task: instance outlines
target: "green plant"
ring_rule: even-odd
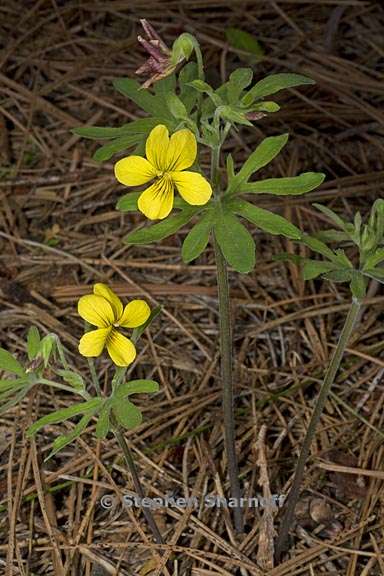
[[[323,258],[318,260],[283,254],[282,258],[291,259],[301,266],[304,279],[309,280],[319,277],[336,282],[348,282],[352,296],[351,304],[335,349],[333,353],[317,398],[311,419],[302,445],[291,488],[286,502],[276,546],[276,555],[278,560],[285,549],[289,531],[293,521],[295,508],[299,498],[300,490],[311,445],[327,399],[342,361],[343,356],[359,316],[362,300],[365,296],[368,282],[372,278],[384,284],[384,269],[380,265],[384,260],[384,200],[380,199],[373,204],[367,223],[364,224],[360,213],[355,214],[354,222],[347,222],[330,209],[320,205],[314,205],[339,228],[328,230],[319,235],[325,240],[332,241],[336,239],[347,247],[354,246],[358,249],[358,262],[356,266],[346,254],[345,249],[339,248],[334,249],[317,237],[304,235],[300,241]]]
[[[44,427],[55,424],[63,425],[71,420],[77,419],[69,432],[60,434],[54,441],[46,461],[78,438],[92,422],[96,422],[95,438],[102,439],[112,432],[117,439],[139,495],[144,496],[143,491],[131,452],[124,438],[123,430],[138,427],[142,421],[142,412],[130,399],[131,395],[154,393],[160,389],[158,383],[152,380],[138,379],[126,381],[127,366],[136,358],[135,345],[143,332],[159,314],[160,309],[151,310],[143,300],[132,301],[124,307],[116,294],[104,284],[96,284],[93,294],[82,297],[79,302],[79,313],[100,328],[86,332],[80,340],[79,352],[88,357],[90,373],[88,381],[68,363],[64,349],[57,335],[49,334],[42,338],[37,328],[33,326],[29,329],[27,337],[27,360],[24,365],[7,350],[0,348],[0,370],[14,376],[0,381],[0,415],[20,402],[34,386],[43,385],[69,393],[72,401],[68,406],[41,417],[28,428],[26,435],[31,439]],[[106,391],[102,391],[93,362],[93,357],[100,356],[105,345],[114,363],[114,371],[110,385]],[[163,539],[150,510],[144,507],[143,511],[156,541],[163,544]],[[133,328],[130,340],[116,331],[116,321],[123,327]]]
[[[232,344],[229,307],[228,265],[241,274],[251,272],[255,264],[255,243],[252,235],[240,220],[244,220],[263,231],[296,240],[302,235],[296,226],[279,215],[259,207],[247,199],[262,194],[286,196],[306,193],[320,185],[324,178],[323,174],[307,172],[294,177],[255,180],[254,176],[277,156],[287,143],[288,134],[266,137],[253,152],[236,173],[232,156],[228,154],[222,167],[222,147],[230,132],[241,126],[253,127],[251,122],[279,110],[279,105],[269,98],[281,90],[297,86],[314,84],[312,80],[302,75],[287,73],[273,74],[254,83],[252,68],[238,68],[223,85],[215,88],[206,82],[201,51],[197,41],[191,34],[181,34],[170,50],[153,29],[144,20],[144,27],[148,40],[139,39],[151,56],[139,70],[150,75],[143,87],[153,86],[152,90],[144,90],[137,81],[129,78],[120,78],[114,81],[115,88],[138,106],[147,115],[119,128],[101,127],[84,127],[73,129],[76,134],[93,139],[104,139],[109,141],[95,152],[94,159],[100,161],[109,159],[116,153],[130,151],[130,155],[119,160],[114,168],[117,179],[126,186],[139,186],[150,182],[150,187],[140,192],[128,192],[118,202],[117,209],[125,213],[139,211],[152,220],[162,220],[127,233],[123,241],[129,245],[147,244],[165,239],[189,223],[194,222],[183,243],[181,255],[185,263],[192,262],[203,253],[209,242],[213,243],[217,265],[220,317],[220,333],[225,439],[232,496],[239,501],[241,495],[235,446],[232,370]],[[201,160],[206,151],[211,157],[209,183],[201,170]],[[241,508],[237,506],[234,510],[236,531],[241,532],[243,528]],[[189,61],[194,52],[197,63]],[[174,198],[177,189],[181,197]]]

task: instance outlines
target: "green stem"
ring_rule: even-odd
[[[228,471],[229,477],[231,498],[235,498],[237,502],[237,506],[233,508],[235,528],[237,533],[243,533],[243,515],[240,503],[241,494],[238,465],[235,444],[235,434],[234,411],[233,386],[232,339],[230,315],[230,302],[227,265],[221,250],[214,236],[214,246],[216,262],[219,305],[219,322],[220,338],[221,370],[223,393],[224,442],[228,463]]]
[[[145,498],[145,493],[141,483],[131,451],[126,441],[123,433],[121,429],[118,425],[113,425],[113,432],[123,453],[127,466],[131,474],[136,493],[141,499]],[[147,522],[150,529],[157,544],[164,544],[164,541],[150,509],[150,508],[143,506],[142,509]]]
[[[224,441],[228,464],[228,470],[231,498],[236,499],[237,505],[234,509],[234,525],[237,533],[243,533],[243,514],[240,504],[241,492],[235,442],[234,404],[233,393],[233,365],[232,338],[230,312],[230,300],[227,265],[221,250],[213,233],[213,242],[216,262],[219,308],[219,323],[221,366],[222,385],[223,393],[222,399],[224,428]],[[218,193],[220,189],[219,165],[220,161],[220,145],[212,148],[211,163],[211,181],[214,190]]]
[[[361,303],[358,299],[353,299],[342,331],[326,372],[304,440],[297,464],[292,485],[287,499],[285,505],[285,511],[281,522],[281,526],[276,543],[276,560],[280,561],[281,555],[285,551],[288,534],[293,522],[296,505],[298,501],[306,464],[309,454],[311,445],[329,393],[341,363],[347,345],[354,328],[361,307]]]

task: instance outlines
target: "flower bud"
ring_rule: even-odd
[[[194,49],[196,42],[195,38],[191,34],[187,33],[183,33],[177,38],[173,44],[172,51],[171,60],[174,65],[178,65],[180,63],[184,60],[189,60],[190,57]]]

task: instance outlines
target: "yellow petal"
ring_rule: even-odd
[[[109,328],[102,328],[85,333],[80,340],[79,345],[79,350],[80,354],[86,357],[95,357],[99,356],[102,352],[107,340],[109,334],[112,328],[108,327]]]
[[[161,124],[153,128],[146,141],[146,156],[150,164],[155,167],[159,171],[166,171],[166,161],[169,142],[169,133],[166,126]]]
[[[208,202],[212,194],[212,189],[210,183],[200,174],[196,172],[186,171],[181,172],[173,172],[170,174],[174,183],[183,199],[188,203],[192,205],[203,205]]]
[[[102,283],[98,283],[94,285],[93,293],[97,295],[104,297],[110,304],[113,310],[114,314],[114,320],[117,321],[123,313],[123,305],[119,297],[106,285]]]
[[[174,192],[173,184],[171,178],[167,175],[166,175],[159,179],[151,186],[142,193],[138,200],[138,208],[145,216],[151,220],[160,219],[164,219],[171,211],[173,206]]]
[[[168,171],[177,171],[191,167],[195,160],[197,152],[197,146],[194,134],[189,129],[183,129],[174,133],[171,137],[169,143],[166,162]]]
[[[144,184],[148,182],[156,176],[156,172],[149,161],[139,156],[130,156],[121,159],[114,165],[114,171],[116,179],[121,183],[127,186],[135,186]]]
[[[107,349],[110,356],[113,362],[118,366],[127,366],[133,362],[136,356],[136,350],[134,344],[127,338],[121,334],[116,330],[113,329],[110,334],[107,341]]]
[[[115,319],[111,304],[103,297],[95,294],[82,296],[78,303],[78,313],[82,318],[91,324],[101,328],[107,327],[114,323]]]
[[[119,325],[126,328],[135,328],[143,325],[148,319],[150,315],[150,308],[148,304],[143,300],[133,300],[125,306],[124,311],[119,321]]]

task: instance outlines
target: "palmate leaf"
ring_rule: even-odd
[[[244,200],[236,198],[237,199],[230,199],[226,205],[229,210],[243,217],[254,224],[263,231],[276,235],[282,235],[297,240],[301,238],[302,234],[299,229],[283,217],[279,215],[258,207]]]
[[[124,124],[123,126],[119,127],[88,126],[77,127],[71,130],[71,132],[81,137],[93,140],[111,140],[138,133],[141,131],[133,131],[129,129],[130,124]]]
[[[313,234],[313,237],[321,241],[326,243],[331,242],[344,242],[350,240],[350,236],[344,232],[340,230],[332,229],[319,231]]]
[[[247,118],[245,112],[234,106],[228,105],[226,106],[222,106],[216,109],[220,112],[220,116],[225,120],[230,122],[248,126],[253,126],[251,122]]]
[[[48,456],[43,461],[46,462],[66,446],[72,442],[81,435],[88,425],[93,415],[86,413],[80,420],[69,433],[62,435],[58,436],[53,442],[52,449]]]
[[[85,388],[85,384],[83,379],[81,375],[78,373],[74,371],[70,370],[58,369],[60,370],[56,370],[56,373],[63,378],[64,381],[68,383],[76,390],[84,390]]]
[[[250,233],[230,211],[223,210],[219,217],[216,220],[214,224],[214,233],[218,244],[226,261],[237,271],[241,273],[248,273],[254,268],[255,262],[255,243]]]
[[[113,84],[116,90],[130,99],[140,108],[151,115],[157,117],[163,121],[168,120],[172,121],[172,117],[169,112],[165,104],[163,96],[159,94],[155,95],[151,94],[148,90],[142,90],[140,84],[136,80],[129,78],[121,78],[114,80]]]
[[[124,237],[124,242],[127,244],[147,244],[164,239],[178,231],[183,226],[190,221],[195,214],[204,209],[204,205],[199,207],[192,207],[184,209],[180,213],[170,216],[158,223],[132,232]]]
[[[110,418],[110,414],[112,406],[112,402],[109,400],[107,400],[100,411],[97,422],[95,431],[96,437],[100,439],[105,438],[108,434],[111,425]]]
[[[129,151],[128,150],[140,144],[145,140],[145,136],[142,134],[134,134],[130,135],[127,135],[113,140],[97,149],[93,155],[93,159],[97,162],[103,162],[108,160],[116,154],[125,150]]]
[[[245,106],[251,105],[256,100],[276,93],[281,90],[301,85],[306,85],[315,84],[315,81],[303,75],[287,73],[281,73],[268,76],[255,84],[242,99],[242,104]]]
[[[178,78],[180,90],[178,95],[186,108],[188,115],[191,112],[198,98],[198,94],[194,90],[190,90],[189,83],[196,79],[198,75],[197,68],[197,64],[194,62],[189,62],[182,68],[179,74]]]
[[[309,259],[303,259],[302,264],[303,279],[307,281],[314,279],[323,274],[332,271],[336,267],[332,263],[315,260]]]
[[[94,160],[100,162],[110,159],[115,154],[124,150],[143,145],[150,131],[157,125],[161,123],[166,124],[169,129],[173,129],[175,125],[175,120],[163,119],[162,117],[154,116],[156,117],[141,118],[137,119],[118,128],[91,126],[78,127],[72,130],[73,133],[86,138],[96,140],[109,140],[109,142],[98,149],[93,156]]]
[[[308,192],[318,187],[323,181],[326,174],[310,172],[306,172],[295,177],[275,178],[267,179],[255,182],[248,182],[240,186],[238,193],[264,194],[279,195],[283,196],[290,195],[300,195]]]
[[[253,70],[250,68],[239,68],[230,74],[229,81],[224,85],[226,88],[227,99],[230,104],[238,104],[239,99],[241,94],[246,87],[252,82],[253,74]]]
[[[133,404],[128,400],[123,400],[119,398],[114,401],[112,405],[112,409],[113,413],[116,418],[117,422],[122,426],[127,429],[131,429],[139,426],[142,422],[142,414],[140,410]]]
[[[302,242],[311,249],[311,250],[320,254],[331,261],[337,262],[337,258],[334,252],[323,242],[317,238],[304,234],[302,237]]]
[[[103,398],[93,398],[91,400],[70,406],[66,408],[56,411],[41,418],[35,422],[28,428],[27,433],[28,437],[32,436],[38,432],[43,427],[49,424],[54,424],[62,422],[80,414],[95,414],[104,402]]]
[[[197,224],[195,224],[186,237],[182,246],[182,258],[185,263],[189,263],[198,257],[205,249],[209,241],[209,237],[215,221],[215,214],[214,210],[207,210]]]
[[[180,120],[184,120],[188,118],[188,113],[186,108],[180,97],[173,93],[168,93],[165,97],[166,103],[171,114],[175,119]]]
[[[230,180],[226,193],[227,195],[232,194],[235,192],[248,181],[249,177],[260,169],[268,164],[277,156],[288,140],[288,134],[283,134],[283,135],[268,137],[264,139],[261,143],[251,154],[243,165],[239,172]]]
[[[352,279],[352,277],[354,270],[350,269],[337,269],[323,274],[323,278],[327,280],[329,280],[338,283],[350,282]]]
[[[143,393],[154,393],[159,391],[159,384],[155,381],[151,380],[140,379],[122,383],[116,390],[113,396],[117,399],[122,399],[132,394]]]

